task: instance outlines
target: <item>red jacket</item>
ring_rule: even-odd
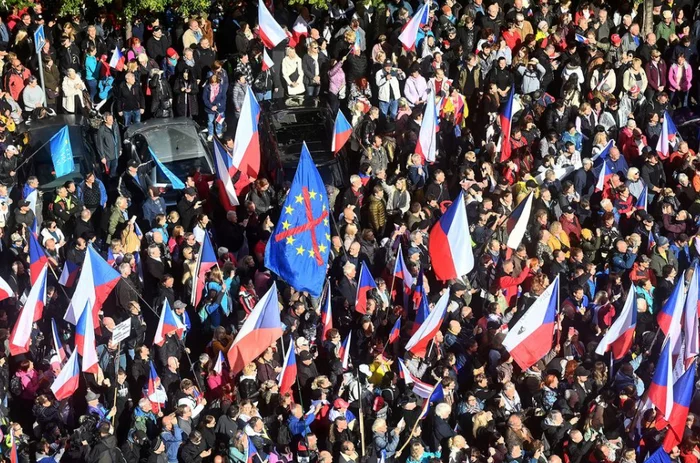
[[[505,274],[495,279],[493,288],[496,290],[501,289],[509,307],[514,304],[517,294],[519,285],[524,282],[527,277],[532,273],[529,267],[525,267],[517,277]]]

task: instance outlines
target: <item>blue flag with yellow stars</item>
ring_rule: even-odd
[[[265,257],[265,266],[298,291],[306,291],[313,296],[317,297],[321,295],[325,280],[330,243],[330,210],[325,187],[306,145],[304,142],[299,163],[287,198],[283,206],[279,220],[266,246]]]

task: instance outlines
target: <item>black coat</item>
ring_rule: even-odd
[[[197,96],[199,88],[196,84],[195,78],[190,74],[186,81],[182,75],[179,75],[174,81],[172,90],[175,97],[174,105],[176,115],[186,117],[197,116],[199,112],[199,106]],[[183,88],[187,88],[192,89],[190,93],[183,91]]]
[[[122,82],[119,87],[117,103],[118,112],[129,111],[133,111],[145,109],[145,97],[140,84],[136,82],[129,88],[126,82]]]

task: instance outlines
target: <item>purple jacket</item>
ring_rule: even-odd
[[[339,61],[328,71],[329,77],[329,92],[337,96],[341,89],[345,84],[346,79],[344,71],[342,67],[344,61]]]
[[[404,89],[405,96],[411,107],[415,106],[420,100],[425,100],[427,97],[428,85],[426,79],[422,76],[415,78],[411,75],[406,81]]]

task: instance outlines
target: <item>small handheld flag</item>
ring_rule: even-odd
[[[331,143],[332,144],[331,149],[333,153],[338,153],[350,138],[352,134],[352,127],[342,111],[338,110],[334,124],[333,135]]]

